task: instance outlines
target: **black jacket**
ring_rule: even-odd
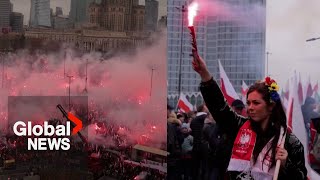
[[[177,160],[180,159],[182,149],[181,148],[181,144],[182,144],[184,139],[177,124],[168,122],[167,125],[167,151],[169,152],[168,159],[168,166],[176,166],[177,164]]]
[[[207,147],[208,158],[207,159],[212,162],[212,167],[219,168],[223,171],[224,173],[226,169],[231,156],[232,144],[234,142],[230,143],[229,144],[229,140],[226,134],[221,131],[219,127],[216,123],[208,123],[204,125],[202,137],[202,144],[206,145]],[[227,153],[230,152],[229,154]]]
[[[203,115],[198,115],[191,121],[190,126],[191,130],[191,134],[193,137],[193,152],[199,152],[201,149],[202,129],[203,130],[205,118],[207,117],[207,114],[201,114]]]
[[[240,128],[248,119],[237,114],[229,107],[219,87],[215,81],[212,79],[204,83],[203,81],[200,85],[200,89],[205,102],[210,112],[215,120],[219,126],[225,130],[225,133],[227,133],[229,138],[231,138],[232,142],[234,141],[238,132]],[[279,179],[307,179],[307,170],[305,166],[304,151],[303,146],[296,136],[292,134],[287,134],[285,142],[285,148],[288,152],[288,158],[285,167],[281,167],[279,174]],[[234,173],[229,179],[235,179]]]

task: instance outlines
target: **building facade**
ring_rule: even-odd
[[[195,22],[197,40],[199,53],[205,60],[209,70],[219,82],[219,70],[218,61],[220,60],[230,80],[236,91],[240,93],[242,80],[248,84],[252,84],[257,80],[263,78],[265,65],[265,35],[266,17],[265,10],[266,4],[265,0],[255,0],[251,1],[235,0],[219,0],[224,4],[236,10],[236,16],[229,16],[207,15],[199,13]],[[188,5],[191,1],[185,0],[168,0],[168,17],[167,21],[168,41],[168,94],[171,97],[177,97],[179,92],[188,93],[194,93],[199,92],[198,86],[200,82],[200,78],[193,70],[191,64],[192,58],[190,57],[191,49],[191,40],[187,26],[187,14],[186,10]],[[255,16],[259,17],[259,22],[250,22],[256,20],[251,17],[253,12]],[[168,100],[171,105],[175,105],[176,101],[173,98]],[[259,11],[251,11],[253,7],[258,7]],[[185,6],[185,12],[182,11],[182,6]],[[179,78],[181,82],[179,91]],[[181,71],[181,78],[178,77]],[[181,60],[181,70],[180,67],[180,58]],[[247,18],[248,22],[243,20]]]
[[[55,14],[56,16],[61,15],[63,15],[63,12],[62,7],[56,7],[56,11]]]
[[[106,52],[113,51],[119,49],[134,47],[143,45],[147,40],[149,36],[143,33],[125,32],[115,32],[92,30],[72,30],[66,31],[50,30],[46,30],[42,29],[40,30],[33,30],[25,31],[25,37],[28,41],[28,39],[37,39],[62,42],[75,45],[78,48],[84,51],[97,51]]]
[[[21,13],[13,12],[11,13],[10,24],[12,32],[23,32],[23,27],[24,15]]]
[[[145,0],[145,30],[148,31],[156,31],[157,27],[158,18],[159,2],[155,0]]]
[[[9,28],[10,26],[10,19],[11,9],[11,5],[10,0],[1,0],[0,3],[0,33],[2,30],[2,28]]]
[[[158,28],[166,28],[167,26],[167,16],[162,16],[158,22]]]
[[[88,10],[90,3],[94,2],[94,0],[71,0],[70,11],[69,16],[72,21],[76,24],[87,23],[88,21]]]
[[[90,4],[89,9],[89,22],[101,28],[111,31],[117,31],[121,32],[128,31],[144,31],[144,22],[145,6],[140,5],[139,6],[135,0],[115,0],[111,1],[107,0],[102,0],[100,4],[95,2]]]
[[[71,19],[67,16],[60,15],[56,15],[52,17],[53,23],[52,21],[53,25],[53,28],[56,29],[72,29],[73,27],[73,23]]]
[[[29,26],[32,27],[51,27],[51,21],[50,4],[50,0],[31,0],[30,17],[30,21]]]

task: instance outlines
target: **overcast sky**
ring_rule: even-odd
[[[306,42],[306,39],[314,37],[320,37],[320,25],[319,21],[320,13],[320,0],[310,0],[306,1],[298,0],[267,0],[267,38],[266,49],[272,53],[269,57],[269,71],[272,76],[279,81],[280,85],[284,86],[284,84],[289,74],[291,75],[294,70],[301,73],[302,79],[307,79],[309,74],[311,78],[311,81],[315,82],[320,79],[320,39],[316,41]]]

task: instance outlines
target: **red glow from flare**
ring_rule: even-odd
[[[197,13],[198,8],[198,4],[197,2],[193,2],[193,4],[192,2],[188,8],[188,18],[189,26],[193,26],[194,19]]]

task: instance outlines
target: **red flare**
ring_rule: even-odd
[[[193,4],[192,2],[188,8],[188,18],[189,26],[193,26],[194,19],[197,13],[198,8],[198,4],[197,2],[193,2]]]

